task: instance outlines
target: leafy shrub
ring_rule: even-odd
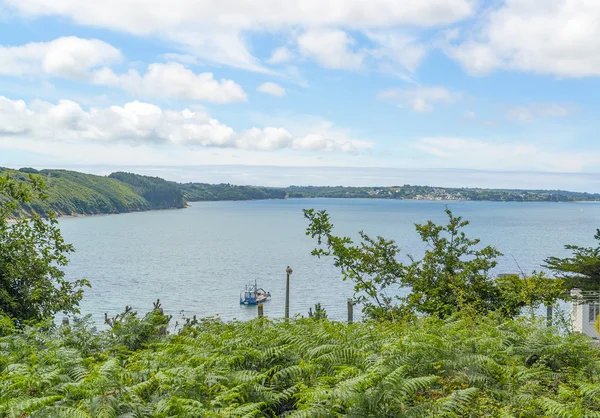
[[[300,319],[287,323],[265,319],[246,322],[225,323],[217,319],[191,320],[177,335],[166,335],[164,326],[168,318],[156,309],[141,319],[129,311],[107,331],[95,332],[86,321],[49,330],[45,328],[28,328],[18,333],[0,338],[0,416],[88,416],[217,417],[229,416],[300,417],[306,416],[341,417],[481,417],[597,416],[600,412],[600,354],[587,337],[560,332],[525,319],[511,320],[488,317],[455,316],[444,320],[432,318],[416,319],[414,323],[366,322],[349,325],[326,320]]]

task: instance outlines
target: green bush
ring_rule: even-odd
[[[165,335],[164,326],[168,318],[156,309],[142,319],[128,311],[121,325],[96,333],[85,321],[52,329],[32,328],[0,338],[0,417],[37,416],[74,416],[221,417],[225,416],[298,417],[318,416],[327,417],[510,417],[582,417],[600,415],[600,354],[586,337],[557,331],[526,319],[501,320],[491,317],[458,316],[447,319],[419,319],[412,323],[368,322],[349,325],[324,320],[298,319],[289,323],[266,320],[225,323],[219,320],[205,319],[186,326],[176,335]]]

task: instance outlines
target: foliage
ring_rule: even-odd
[[[146,339],[124,351],[122,335],[113,328],[99,333],[89,328],[85,321],[48,330],[44,328],[26,328],[21,332],[0,338],[0,417],[106,417],[243,417],[370,417],[488,417],[594,416],[600,413],[600,355],[586,337],[561,333],[524,319],[499,321],[490,317],[473,319],[457,317],[445,320],[420,319],[413,323],[357,323],[350,325],[322,320],[300,319],[288,323],[265,320],[225,323],[219,320],[205,319],[185,328],[177,335],[164,335],[158,330],[146,334]],[[152,329],[153,319],[130,316],[131,325],[138,329]]]
[[[238,201],[268,199],[284,199],[287,193],[282,189],[261,187],[239,186],[228,184],[216,184],[214,185],[202,183],[188,183],[179,185],[186,199],[191,202],[198,201]]]
[[[502,299],[503,303],[499,309],[503,315],[513,317],[523,312],[523,308],[529,308],[533,312],[542,305],[549,306],[553,306],[559,300],[565,298],[565,288],[564,281],[560,279],[546,277],[542,272],[533,272],[530,276],[522,277],[515,275],[502,276],[496,279],[496,283]]]
[[[548,201],[555,202],[578,201],[600,201],[600,194],[595,194],[565,191],[561,190],[527,190],[505,189],[457,188],[451,188],[409,185],[385,187],[354,187],[332,186],[291,186],[285,189],[289,197],[296,198],[359,198],[382,199],[406,199],[429,200],[461,200],[484,201],[514,201],[518,202],[531,201]]]
[[[326,310],[322,307],[320,303],[316,303],[314,307],[315,308],[314,313],[312,309],[313,308],[309,308],[309,312],[308,314],[309,318],[315,319],[316,320],[327,319],[327,314]]]
[[[183,194],[179,187],[176,183],[169,182],[158,177],[151,177],[130,173],[120,172],[116,172],[109,175],[109,178],[115,179],[130,185],[138,193],[151,204],[153,208],[157,209],[178,208],[182,208],[186,205]]]
[[[111,319],[105,314],[105,323],[110,326],[111,330],[110,336],[112,345],[128,350],[136,350],[151,341],[157,336],[166,335],[168,324],[172,316],[165,315],[162,308],[159,299],[154,304],[154,309],[147,314],[142,320],[138,319],[136,311],[133,311],[131,307],[126,306],[125,311]]]
[[[344,279],[355,283],[355,301],[364,305],[363,311],[372,317],[386,318],[410,315],[414,311],[444,318],[462,310],[480,314],[496,311],[511,317],[516,316],[523,307],[543,303],[553,304],[563,293],[562,282],[546,278],[540,273],[526,279],[516,276],[497,281],[489,273],[496,265],[495,259],[502,253],[490,246],[480,248],[478,239],[469,239],[462,229],[469,224],[460,217],[456,217],[447,208],[448,224],[444,226],[437,225],[430,221],[415,228],[427,247],[424,255],[419,261],[410,254],[408,265],[398,261],[399,247],[394,241],[381,237],[373,238],[362,231],[358,232],[362,242],[355,244],[351,238],[334,236],[329,214],[325,211],[316,212],[312,209],[303,211],[309,222],[306,233],[317,240],[318,247],[311,253],[317,257],[333,256],[335,266],[340,268]],[[411,288],[408,296],[398,296],[401,288]],[[388,288],[397,294],[391,296],[387,292]]]
[[[452,215],[451,210],[445,209],[449,219],[446,226],[435,225],[431,220],[422,225],[416,224],[416,231],[428,247],[421,261],[413,262],[407,269],[402,281],[413,289],[407,300],[408,305],[416,307],[420,312],[445,317],[467,307],[472,307],[475,311],[486,313],[499,307],[500,292],[489,272],[497,265],[496,258],[502,254],[490,245],[478,250],[479,239],[468,239],[463,229],[469,222]]]
[[[67,281],[61,268],[67,264],[67,254],[73,251],[72,246],[66,243],[60,233],[55,216],[50,212],[46,221],[36,214],[29,219],[21,218],[9,223],[9,218],[22,202],[30,202],[34,195],[43,200],[46,187],[38,175],[29,174],[29,183],[13,180],[7,175],[0,177],[0,263],[0,322],[5,323],[9,320],[19,327],[28,321],[38,321],[50,318],[57,312],[79,313],[77,307],[83,295],[83,287],[90,285],[85,280]],[[0,330],[6,329],[5,324]]]
[[[51,212],[61,215],[79,215],[119,213],[144,210],[184,207],[182,193],[173,184],[159,179],[154,183],[149,179],[144,187],[134,186],[115,178],[105,177],[65,170],[37,170],[25,168],[18,171],[0,168],[0,172],[6,175],[10,175],[13,180],[26,183],[30,181],[29,174],[39,174],[37,178],[42,178],[47,186],[44,199],[34,194],[30,201],[22,203],[14,215],[37,213],[44,217]]]
[[[585,247],[574,245],[565,245],[565,249],[572,251],[572,256],[566,258],[550,257],[546,259],[544,267],[548,268],[561,276],[565,281],[568,289],[577,288],[584,290],[589,290],[596,291],[600,290],[600,229],[597,229],[594,238],[598,243],[598,247]]]

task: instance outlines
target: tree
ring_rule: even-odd
[[[311,253],[318,257],[333,256],[335,266],[340,267],[343,279],[355,282],[355,302],[363,304],[363,312],[372,317],[385,318],[394,318],[398,315],[417,312],[444,318],[462,310],[483,314],[494,311],[510,317],[518,315],[524,306],[534,306],[543,303],[553,304],[562,294],[562,281],[549,279],[538,273],[526,278],[513,276],[497,280],[490,273],[497,263],[496,258],[502,254],[492,246],[480,248],[480,240],[468,238],[462,229],[470,223],[456,216],[447,208],[448,222],[444,227],[429,221],[425,224],[416,224],[416,231],[427,245],[424,256],[419,260],[410,255],[408,265],[398,261],[399,248],[395,241],[381,237],[373,238],[362,231],[358,232],[362,241],[356,246],[350,237],[340,237],[333,235],[333,226],[327,211],[304,210],[304,215],[310,222],[305,234],[317,239],[318,246]],[[408,296],[398,296],[400,288],[410,289]],[[389,296],[387,291],[391,288],[395,290],[395,296]]]
[[[454,216],[450,210],[446,209],[449,220],[447,225],[441,226],[429,221],[425,224],[416,224],[416,230],[428,248],[420,261],[416,261],[411,257],[411,265],[402,281],[405,286],[410,286],[412,291],[407,298],[408,304],[417,308],[420,312],[436,315],[443,318],[450,315],[467,306],[484,313],[497,308],[500,295],[490,272],[497,264],[496,257],[503,255],[491,245],[477,250],[479,239],[471,239],[461,230],[470,223]]]
[[[90,285],[87,280],[67,281],[64,277],[64,272],[60,269],[68,263],[67,254],[73,251],[73,247],[65,242],[58,227],[56,217],[51,213],[46,220],[34,213],[29,219],[18,215],[20,204],[31,201],[34,195],[44,199],[45,184],[39,176],[30,173],[28,183],[11,179],[8,175],[0,176],[0,315],[11,319],[17,326],[21,326],[27,322],[48,319],[58,312],[71,313],[79,313],[78,305],[83,295],[83,288]]]
[[[572,251],[572,256],[564,258],[550,257],[544,260],[544,267],[548,268],[561,276],[565,281],[567,289],[577,288],[596,291],[600,290],[600,229],[597,229],[594,237],[598,242],[598,247],[583,247],[575,245],[565,245],[565,249]]]
[[[329,214],[324,210],[317,212],[313,209],[303,210],[305,218],[310,222],[305,233],[316,239],[319,247],[312,250],[312,255],[319,257],[333,256],[335,266],[341,269],[343,280],[349,280],[354,282],[355,302],[363,305],[363,312],[373,316],[380,317],[393,312],[393,301],[400,298],[388,296],[385,291],[389,287],[403,285],[399,282],[405,274],[406,267],[395,259],[399,252],[398,246],[392,241],[379,237],[373,239],[362,231],[358,232],[362,240],[361,245],[355,245],[350,237],[339,237],[332,234],[333,226],[330,221]]]

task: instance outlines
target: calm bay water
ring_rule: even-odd
[[[225,320],[255,318],[256,307],[239,306],[239,295],[245,284],[257,280],[260,286],[271,292],[273,299],[265,304],[265,315],[282,318],[284,311],[285,269],[288,264],[294,269],[291,279],[291,314],[307,314],[309,308],[319,301],[332,319],[344,319],[347,299],[352,296],[352,285],[342,281],[331,260],[319,260],[309,254],[315,243],[304,233],[307,223],[302,214],[302,208],[328,209],[337,233],[355,237],[359,230],[397,240],[404,254],[421,255],[425,247],[414,230],[414,224],[432,220],[441,224],[446,221],[445,206],[471,222],[467,230],[468,236],[481,238],[482,244],[496,246],[504,255],[500,260],[496,273],[519,272],[516,262],[525,271],[539,270],[544,257],[566,255],[563,244],[594,245],[594,231],[600,226],[600,203],[523,203],[305,199],[267,201],[194,203],[188,209],[61,219],[60,226],[64,237],[77,248],[66,271],[68,278],[87,278],[94,286],[87,291],[81,307],[84,314],[92,314],[95,321],[101,323],[105,312],[112,316],[129,304],[141,312],[151,310],[153,301],[160,298],[165,310],[178,319],[196,314],[201,317],[218,315]]]

